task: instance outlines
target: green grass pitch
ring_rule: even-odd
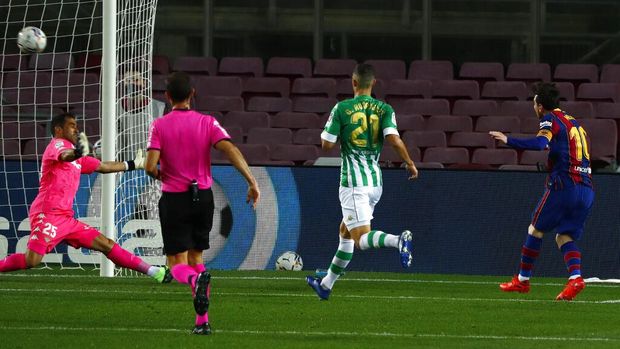
[[[500,293],[497,283],[511,277],[499,277],[349,272],[337,284],[329,301],[320,301],[304,281],[305,272],[212,271],[212,303],[209,311],[214,332],[211,336],[189,335],[194,319],[192,302],[188,286],[176,283],[160,285],[145,277],[102,278],[91,272],[31,270],[27,272],[0,274],[0,348],[260,348],[518,348],[619,348],[620,341],[620,287],[611,285],[588,285],[574,302],[557,302],[553,300],[563,287],[564,279],[535,278],[529,295]]]

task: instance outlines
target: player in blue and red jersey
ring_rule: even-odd
[[[594,196],[592,185],[588,138],[586,132],[575,119],[559,109],[559,92],[553,83],[539,83],[534,86],[534,109],[540,120],[540,128],[536,137],[529,139],[516,139],[495,131],[489,132],[492,137],[516,149],[542,150],[549,148],[548,168],[550,172],[546,182],[546,190],[533,213],[531,223],[528,229],[528,235],[522,250],[519,274],[509,282],[500,284],[500,289],[506,292],[529,292],[533,265],[540,252],[544,233],[556,232],[556,244],[563,254],[570,278],[563,291],[555,299],[571,301],[586,286],[581,276],[581,254],[576,244],[583,233],[585,221],[592,207]]]

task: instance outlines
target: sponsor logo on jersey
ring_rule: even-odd
[[[574,166],[573,169],[578,172],[582,173],[591,174],[591,168],[589,167]]]
[[[32,235],[30,238],[30,240],[38,240],[38,236],[36,235]]]
[[[550,121],[542,121],[544,122],[540,122],[539,127],[542,128],[548,127],[552,127],[552,122]]]
[[[45,218],[45,217],[44,213],[39,213],[41,214],[37,215],[37,218],[42,218],[40,219],[44,218]]]
[[[57,141],[54,146],[55,146],[56,149],[60,149],[64,147],[64,142],[62,141]]]

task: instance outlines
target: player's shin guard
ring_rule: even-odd
[[[529,280],[532,274],[533,265],[537,257],[539,256],[542,244],[542,239],[535,237],[531,235],[528,235],[524,245],[523,244],[522,250],[520,267],[519,276],[519,280],[522,281]]]
[[[111,260],[117,266],[134,270],[140,272],[144,274],[148,274],[151,266],[140,258],[123,249],[117,244],[115,243],[111,251],[107,254],[107,258]]]
[[[361,236],[359,241],[359,245],[361,250],[365,250],[371,248],[380,248],[389,247],[398,248],[399,236],[388,234],[382,231],[377,230],[373,230]]]
[[[21,253],[17,253],[11,255],[0,261],[0,272],[9,272],[13,271],[26,269],[28,268],[26,262],[25,254]]]
[[[354,240],[350,239],[344,239],[341,235],[337,253],[333,259],[325,277],[322,279],[321,286],[327,289],[332,289],[333,285],[339,277],[341,273],[347,266],[351,260],[353,256],[354,248]]]
[[[581,269],[580,271],[581,263],[581,254],[575,242],[571,241],[561,246],[561,251],[563,255],[566,266],[569,273],[569,279],[573,279],[577,278],[581,276]]]

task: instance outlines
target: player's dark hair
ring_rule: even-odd
[[[74,115],[70,113],[63,113],[54,116],[51,121],[51,129],[50,131],[52,136],[54,136],[55,128],[58,127],[64,127],[65,122],[67,118],[70,118],[75,119]]]
[[[551,110],[555,109],[559,107],[559,91],[554,83],[538,82],[533,85],[532,90],[536,96],[536,103],[543,106],[543,108],[547,110]]]
[[[353,74],[358,82],[359,88],[365,89],[371,87],[373,81],[375,77],[375,73],[373,65],[368,64],[357,64],[354,70]]]
[[[173,103],[181,102],[189,98],[192,91],[192,88],[189,75],[183,72],[174,72],[168,76],[166,89]]]

